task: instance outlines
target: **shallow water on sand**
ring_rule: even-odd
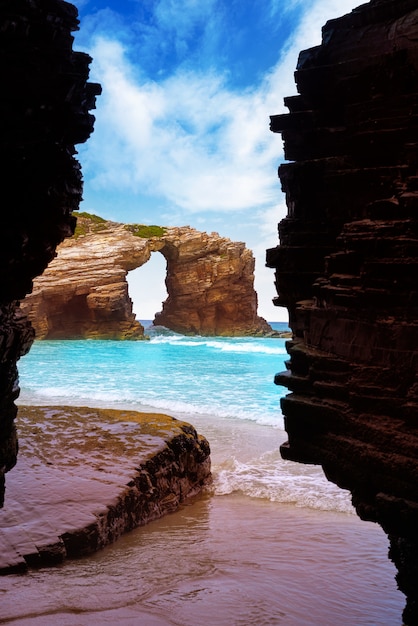
[[[115,544],[89,558],[73,561],[54,569],[45,569],[22,576],[11,576],[1,580],[1,623],[12,623],[21,626],[77,626],[105,624],[117,624],[153,626],[185,626],[206,625],[227,626],[297,626],[400,625],[403,596],[395,589],[394,569],[386,558],[387,541],[382,531],[373,524],[361,522],[353,515],[310,510],[236,495],[225,496],[202,496],[173,514],[127,534]]]

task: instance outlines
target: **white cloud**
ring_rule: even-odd
[[[267,98],[258,92],[235,93],[228,90],[221,76],[180,71],[166,80],[158,83],[150,81],[139,82],[119,43],[99,38],[91,52],[95,60],[95,72],[103,86],[103,94],[98,103],[96,129],[90,144],[90,160],[86,162],[87,169],[97,171],[91,183],[98,186],[139,187],[166,197],[170,202],[188,211],[235,210],[264,205],[271,201],[271,187],[268,164],[277,152],[268,130]]]
[[[95,133],[89,145],[91,149],[86,165],[93,184],[97,187],[112,187],[144,190],[166,198],[167,202],[189,212],[244,210],[255,207],[269,207],[277,189],[277,180],[271,177],[272,166],[281,156],[281,141],[269,132],[269,115],[283,110],[283,96],[295,93],[293,75],[299,50],[320,42],[320,29],[326,17],[337,13],[335,4],[329,0],[315,2],[294,36],[292,45],[274,69],[253,89],[238,93],[229,88],[223,76],[178,68],[170,77],[157,83],[143,77],[137,66],[132,66],[120,42],[102,37],[96,40],[91,52],[94,59],[95,79],[100,81],[104,92],[99,100]],[[156,13],[167,29],[176,17],[176,29],[184,33],[214,5],[213,0],[208,0],[203,4],[194,0],[183,0],[180,5],[172,0],[158,2]],[[357,4],[351,0],[342,0],[338,8],[340,14]]]

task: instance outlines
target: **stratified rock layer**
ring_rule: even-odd
[[[54,256],[57,245],[74,231],[75,219],[71,214],[79,205],[82,184],[79,164],[74,157],[74,145],[85,141],[92,131],[94,118],[89,113],[100,90],[99,86],[87,82],[90,56],[72,51],[72,32],[78,28],[77,11],[74,6],[60,0],[5,0],[0,3],[0,81],[2,94],[0,100],[0,142],[2,158],[1,172],[2,208],[0,219],[0,507],[3,499],[4,475],[15,463],[17,446],[14,420],[16,413],[14,402],[18,394],[16,362],[29,348],[33,340],[33,330],[17,308],[17,301],[32,289],[32,278],[41,273]]]
[[[163,311],[156,315],[154,322],[180,333],[208,335],[248,335],[271,332],[270,326],[257,315],[257,297],[254,287],[254,256],[241,242],[234,242],[215,233],[208,234],[189,227],[160,228],[161,235],[148,237],[137,236],[138,227],[111,222],[83,214],[78,218],[80,234],[62,243],[57,256],[42,275],[34,281],[33,291],[22,303],[22,310],[28,315],[39,339],[83,338],[120,339],[143,338],[143,329],[132,312],[132,302],[128,293],[127,273],[145,264],[153,252],[159,251],[167,261],[166,283],[169,298],[163,303]]]
[[[165,415],[78,407],[21,407],[19,413],[20,452],[17,466],[8,477],[6,503],[0,515],[0,575],[26,571],[29,567],[40,567],[57,564],[68,558],[79,557],[93,552],[114,541],[124,533],[177,509],[181,503],[211,484],[209,444],[191,425]]]
[[[292,392],[281,402],[289,441],[281,448],[284,458],[322,465],[329,479],[350,491],[359,516],[379,523],[390,537],[390,555],[398,569],[398,585],[408,598],[403,618],[406,624],[418,624],[418,317],[418,8],[416,0],[373,0],[343,17],[326,23],[321,46],[301,52],[295,76],[299,95],[284,99],[290,113],[271,117],[271,129],[283,135],[286,158],[294,162],[280,166],[279,174],[287,202],[288,215],[279,225],[280,247],[268,251],[267,264],[276,269],[277,303],[288,307],[293,338],[287,346],[290,357],[287,372],[277,375],[276,382],[285,386]]]

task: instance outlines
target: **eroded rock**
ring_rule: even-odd
[[[64,560],[89,554],[116,540],[123,533],[175,510],[187,499],[199,493],[211,484],[209,443],[189,424],[165,415],[79,407],[21,407],[19,413],[20,450],[18,464],[8,477],[6,504],[0,516],[0,574],[23,572],[29,568],[54,565]]]
[[[0,6],[0,81],[2,93],[0,100],[0,123],[2,211],[0,217],[0,507],[3,499],[5,472],[12,468],[16,460],[15,408],[14,401],[18,394],[16,362],[29,348],[33,340],[33,331],[17,308],[17,301],[31,291],[33,278],[42,272],[54,256],[56,247],[64,238],[72,234],[75,224],[72,211],[78,209],[82,187],[80,167],[75,157],[75,145],[85,141],[92,131],[94,118],[88,111],[95,106],[95,97],[100,91],[99,86],[88,82],[90,56],[72,50],[72,32],[78,28],[77,11],[74,6],[61,0],[17,0],[2,2]]]
[[[22,303],[22,310],[28,315],[39,339],[83,338],[139,339],[144,337],[143,328],[134,316],[126,278],[128,272],[145,264],[153,252],[159,251],[167,261],[166,282],[168,297],[163,304],[163,310],[155,316],[154,323],[184,334],[219,335],[249,335],[266,333],[272,330],[265,320],[257,316],[257,295],[254,289],[254,258],[252,252],[242,242],[234,242],[215,233],[208,234],[189,227],[155,228],[159,234],[154,237],[150,228],[112,222],[82,213],[78,219],[78,234],[60,245],[57,256],[44,273],[34,281],[33,291]]]
[[[280,247],[268,251],[268,264],[275,268],[279,303],[288,307],[293,338],[286,346],[290,355],[289,371],[276,377],[276,383],[284,385],[292,392],[281,402],[289,439],[282,449],[283,457],[301,462],[321,464],[329,479],[350,491],[359,516],[379,523],[390,537],[390,555],[398,569],[398,585],[408,598],[403,620],[408,624],[418,624],[418,382],[418,219],[418,4],[412,0],[373,0],[343,17],[326,23],[321,46],[301,52],[295,77],[299,95],[284,99],[290,114],[271,117],[271,129],[283,135],[286,158],[295,162],[280,166],[279,174],[288,205],[288,215],[279,225]]]

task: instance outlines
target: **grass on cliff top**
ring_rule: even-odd
[[[98,232],[105,229],[107,224],[107,220],[96,215],[85,212],[81,212],[76,214],[77,220],[75,231],[73,237],[76,238],[91,233]]]
[[[109,221],[99,216],[85,212],[80,212],[76,214],[77,216],[77,223],[73,237],[76,238],[85,235],[105,230]],[[167,232],[167,229],[163,227],[155,225],[131,224],[125,224],[124,228],[135,236],[142,238],[161,237]]]
[[[167,229],[163,227],[155,225],[129,224],[127,224],[123,227],[130,232],[135,236],[142,238],[160,237],[164,235],[167,231]]]

